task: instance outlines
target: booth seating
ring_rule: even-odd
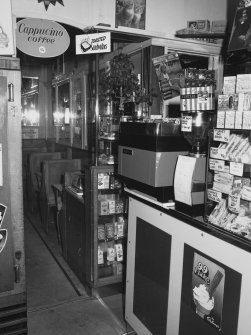
[[[28,186],[29,180],[29,156],[34,153],[46,153],[48,148],[44,147],[39,148],[36,147],[32,148],[22,148],[22,167],[23,183],[24,193],[27,199],[29,199],[29,184]]]
[[[61,159],[59,160],[47,160],[43,161],[42,166],[42,178],[40,196],[39,194],[40,199],[42,219],[42,227],[48,235],[49,231],[49,226],[51,219],[51,208],[57,209],[56,205],[57,207],[53,186],[61,184],[63,188],[64,184],[64,178],[65,172],[81,171],[81,159]],[[58,237],[59,242],[60,240],[60,230],[58,224],[58,220],[56,220],[56,226]]]
[[[37,209],[37,205],[38,195],[40,191],[41,186],[39,180],[39,174],[43,175],[42,174],[42,161],[47,160],[55,159],[59,159],[63,158],[61,152],[34,152],[36,153],[31,153],[28,157],[27,181],[27,197],[29,206],[29,210],[32,212]]]

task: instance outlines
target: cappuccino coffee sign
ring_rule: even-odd
[[[18,22],[17,21],[16,40],[17,48],[26,54],[36,57],[46,58],[55,57],[65,52],[68,48],[70,43],[70,39],[68,33],[64,27],[57,23],[53,21],[41,19],[24,19]]]

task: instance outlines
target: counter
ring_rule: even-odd
[[[127,262],[126,295],[126,301],[125,316],[127,321],[138,334],[179,335],[197,334],[210,335],[218,334],[231,335],[246,335],[249,331],[249,312],[251,305],[250,294],[251,270],[249,265],[251,260],[251,250],[250,243],[234,237],[227,233],[205,224],[201,218],[192,218],[173,209],[169,209],[156,201],[135,191],[127,189],[129,196],[129,206]],[[207,303],[211,305],[203,315],[199,313],[198,301],[193,292],[195,287],[199,288],[203,283],[210,294]],[[220,274],[220,279],[213,289],[215,280]]]

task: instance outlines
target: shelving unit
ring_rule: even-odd
[[[248,193],[251,192],[251,175],[250,171],[251,159],[249,160],[247,156],[247,152],[251,146],[251,134],[249,130],[225,129],[219,129],[215,128],[210,135],[210,143],[209,150],[210,154],[208,166],[207,186],[206,213],[205,218],[208,223],[216,226],[221,229],[225,230],[242,239],[251,240],[250,221],[250,217],[251,195]]]
[[[85,221],[88,225],[88,229],[92,246],[89,261],[90,267],[90,271],[87,277],[87,284],[92,288],[98,287],[114,283],[121,282],[123,276],[123,272],[125,267],[124,260],[126,253],[126,231],[127,223],[126,202],[124,197],[122,185],[117,177],[113,166],[89,166],[85,168],[85,207],[92,210],[85,210]]]

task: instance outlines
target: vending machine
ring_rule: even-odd
[[[22,165],[21,130],[21,76],[19,59],[12,57],[0,57],[0,334],[27,334],[27,317],[25,275],[24,236],[23,217]]]

